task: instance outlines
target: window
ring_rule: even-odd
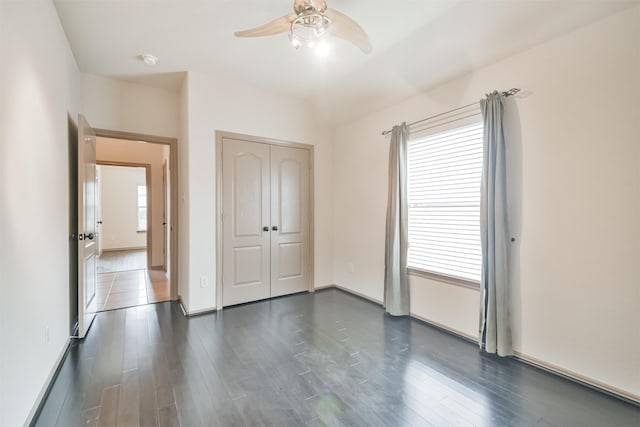
[[[137,185],[137,225],[138,231],[147,231],[147,195],[146,186],[142,185]]]
[[[475,123],[467,121],[454,128],[411,139],[408,144],[408,199],[409,241],[408,268],[466,281],[480,282],[481,271],[480,218],[480,190],[483,155],[483,125],[474,119]]]

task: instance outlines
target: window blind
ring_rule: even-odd
[[[458,127],[410,140],[408,144],[408,198],[409,240],[408,267],[460,279],[479,282],[481,273],[481,253],[479,224],[480,204],[480,189],[483,155],[483,124],[476,122],[471,124],[467,122]]]

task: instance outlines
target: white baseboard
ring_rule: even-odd
[[[178,295],[178,302],[180,307],[182,311],[184,316],[187,317],[188,315],[188,311],[184,303],[181,295]]]
[[[44,399],[47,395],[48,390],[56,376],[66,355],[70,345],[70,338],[67,338],[64,345],[44,383],[30,411],[24,424],[24,426],[29,426],[34,420],[34,418],[37,414]]]
[[[382,307],[383,303],[382,301],[375,298],[373,298],[364,294],[336,284],[331,286],[329,286],[335,288],[359,297],[379,305]]]
[[[514,350],[514,358],[522,362],[578,383],[585,385],[598,391],[629,402],[636,405],[640,404],[640,396],[601,382],[566,369],[554,365],[533,357]],[[460,338],[478,344],[478,338],[415,314],[410,312],[411,317],[435,327]],[[318,289],[324,289],[335,288],[375,303],[382,305],[382,302],[342,286],[338,285],[328,285]]]
[[[189,310],[187,305],[184,302],[181,296],[179,296],[178,299],[181,309],[185,317],[190,317],[192,316],[204,314],[216,312],[218,310],[214,307],[215,308],[207,308],[196,310]]]
[[[190,311],[187,314],[188,317],[205,314],[212,313],[217,311],[217,308],[213,307],[215,308],[207,308]]]
[[[418,315],[414,313],[410,313],[410,316],[416,319],[449,333],[467,341],[473,342],[474,344],[478,344],[478,338],[476,337],[449,327],[440,323],[434,321]]]
[[[126,251],[129,250],[136,250],[147,249],[147,247],[145,246],[141,246],[137,247],[133,247],[115,248],[102,248],[102,251],[105,252]]]
[[[531,356],[525,354],[518,351],[514,351],[514,357],[522,362],[554,374],[582,384],[589,387],[621,399],[628,401],[637,405],[640,404],[640,396],[632,393],[604,383],[594,379],[549,363]]]
[[[451,328],[442,324],[418,315],[414,313],[410,313],[410,317],[414,318],[422,322],[426,323],[439,329],[441,329],[448,333],[455,335],[466,340],[478,343],[477,337],[472,336],[460,331]],[[335,288],[364,299],[379,305],[382,306],[383,302],[374,298],[368,296],[339,285],[330,285],[317,289],[322,289]]]

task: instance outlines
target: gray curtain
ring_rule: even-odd
[[[389,176],[388,199],[386,222],[385,257],[384,306],[386,311],[390,314],[396,316],[408,315],[410,310],[409,301],[409,287],[407,269],[408,232],[407,173],[407,154],[408,128],[404,122],[401,126],[395,126],[392,130],[389,157]]]
[[[484,154],[481,187],[481,217],[480,222],[482,257],[482,266],[481,287],[482,291],[480,329],[480,345],[487,353],[496,353],[500,356],[512,355],[512,350],[509,301],[508,264],[510,239],[508,225],[505,140],[503,126],[504,104],[504,96],[496,91],[480,101],[484,125]]]

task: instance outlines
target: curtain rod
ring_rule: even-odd
[[[413,122],[408,124],[408,126],[413,126],[417,124],[421,123],[434,118],[472,106],[478,103],[478,101],[473,103],[444,112],[430,117]],[[500,93],[502,96],[507,97],[517,94],[520,90],[519,88],[513,88],[508,90]],[[381,133],[383,136],[391,133],[393,130],[386,130]]]

